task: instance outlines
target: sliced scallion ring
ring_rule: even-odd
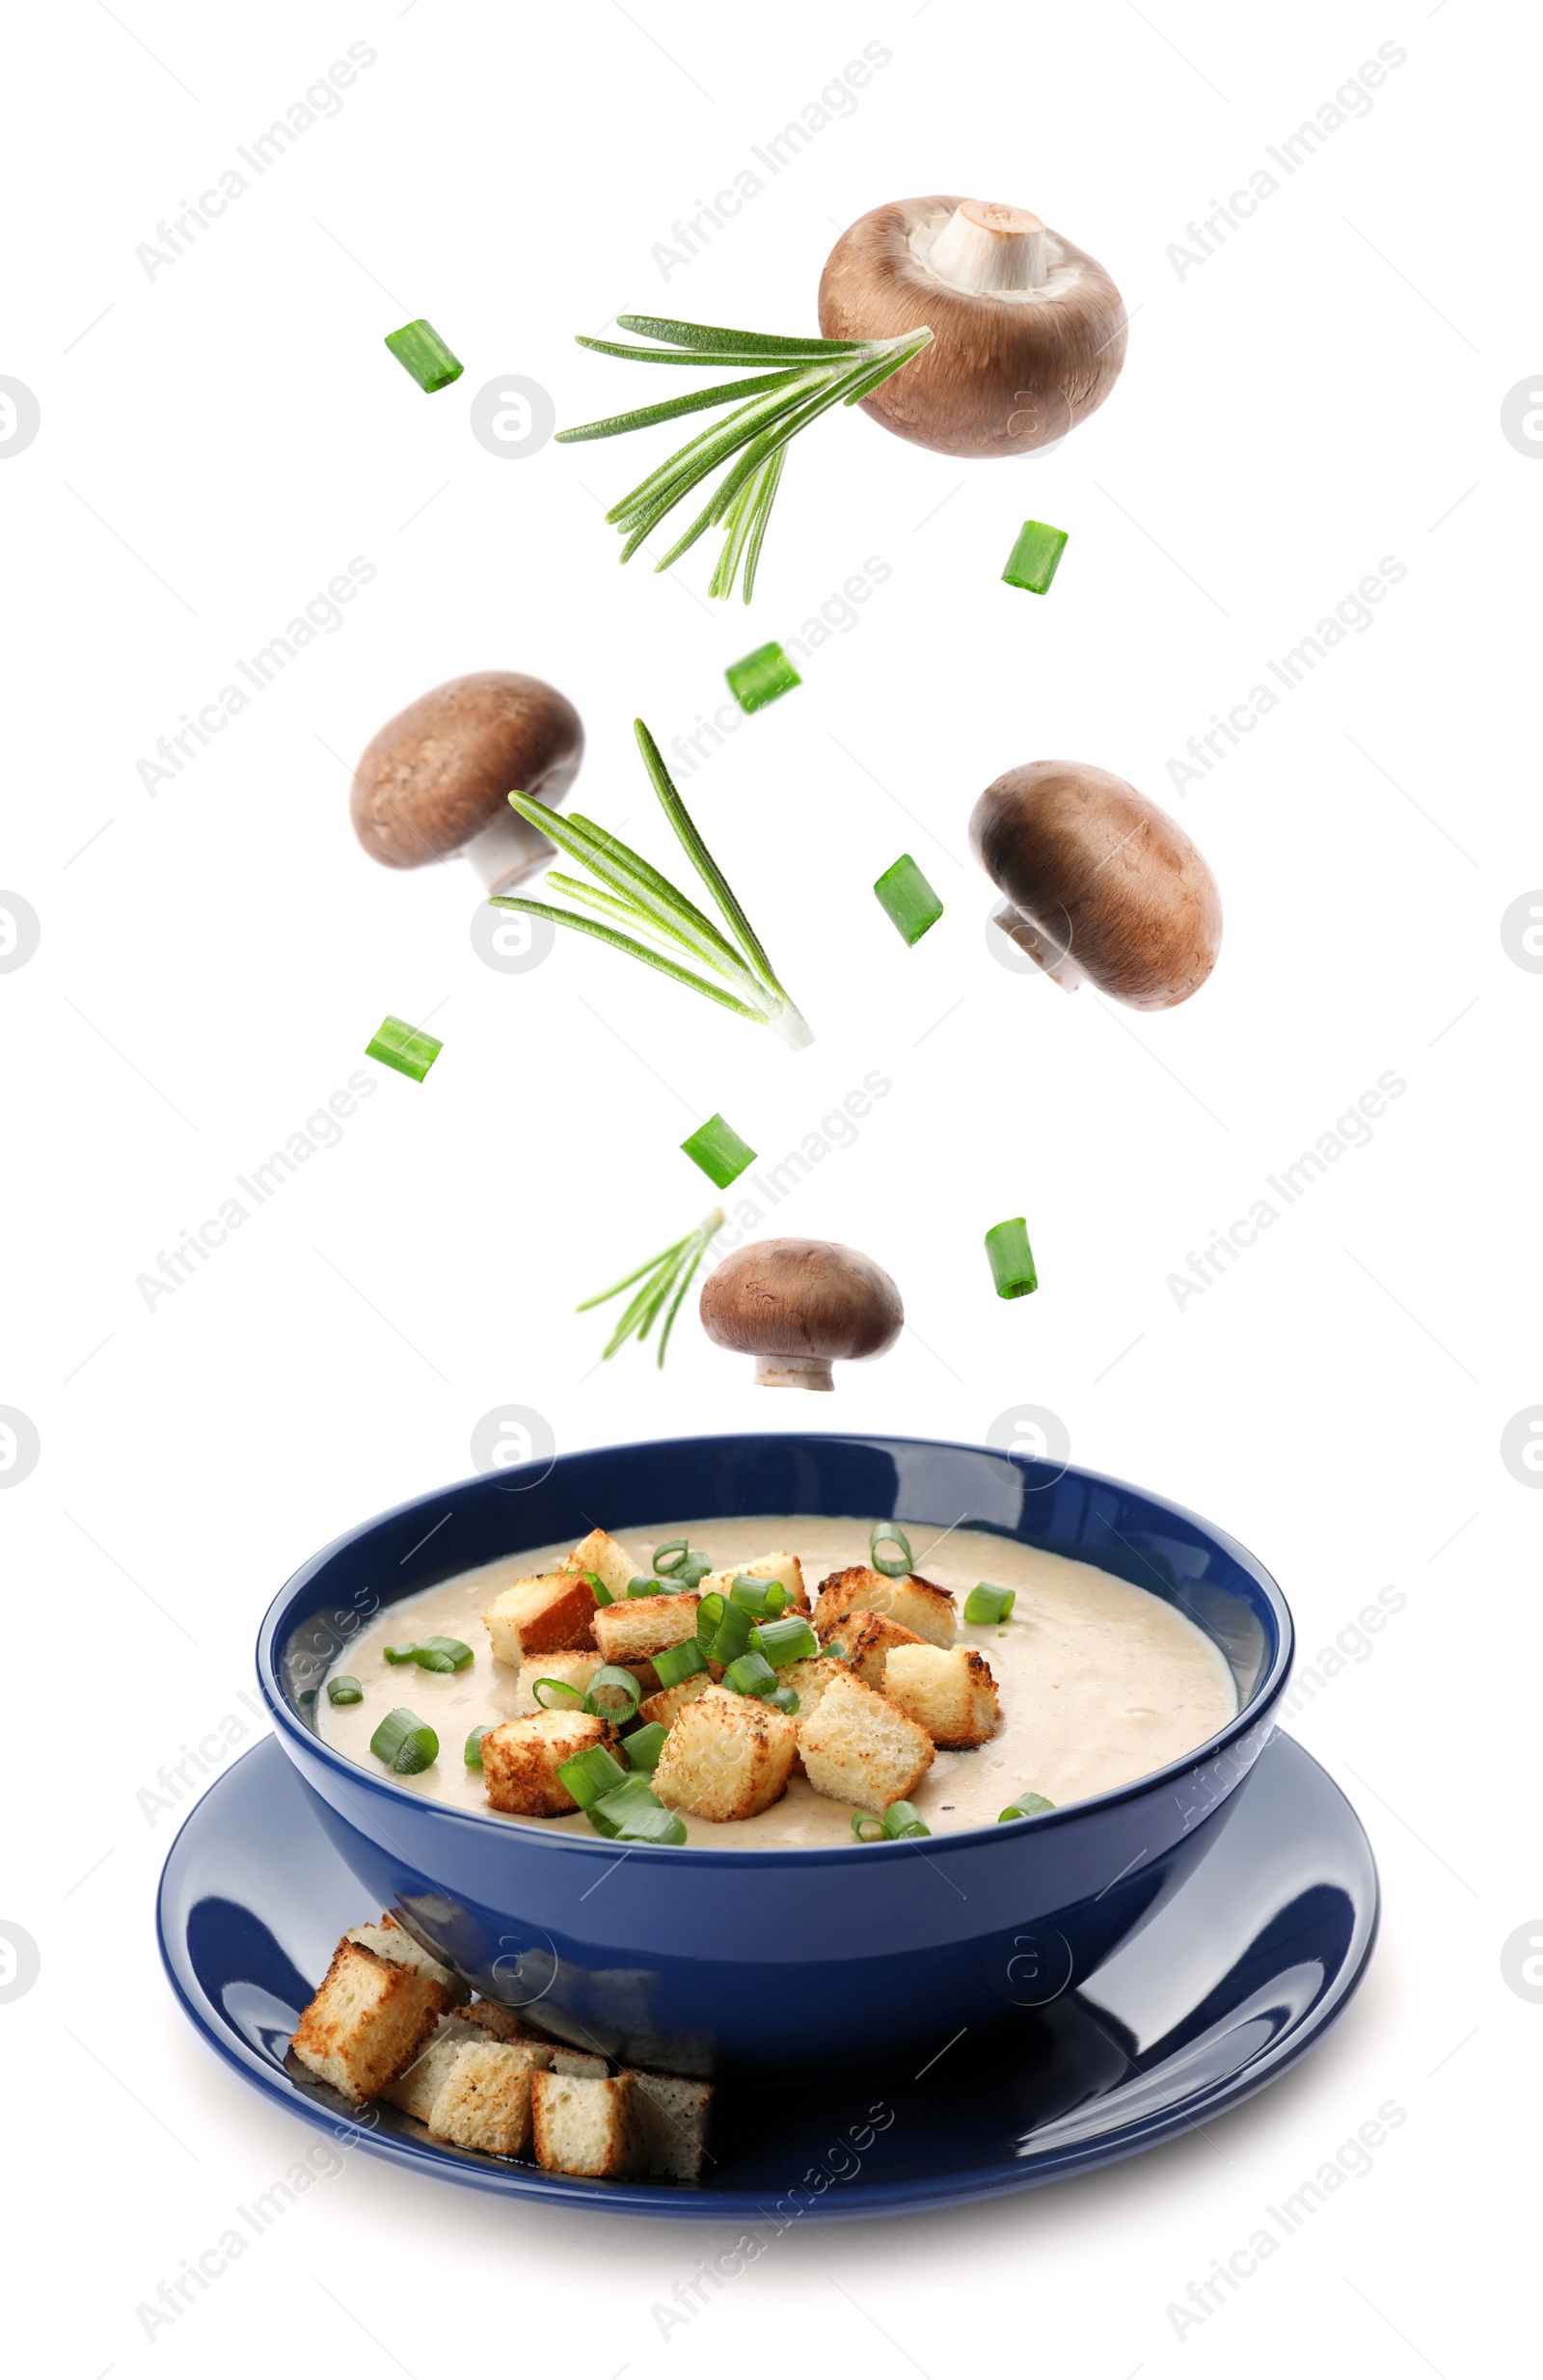
[[[698,1604],[697,1628],[698,1642],[706,1649],[710,1649],[727,1608],[727,1600],[715,1590],[701,1597]]]
[[[1006,1619],[1012,1610],[1015,1600],[1015,1590],[996,1587],[982,1581],[970,1591],[963,1608],[963,1619],[970,1624],[990,1624]]]
[[[636,1680],[628,1669],[609,1663],[597,1669],[591,1678],[584,1707],[590,1713],[616,1723],[624,1723],[636,1714],[640,1700],[640,1690]]]
[[[363,1690],[358,1680],[349,1675],[341,1675],[328,1680],[327,1690],[329,1700],[335,1707],[361,1703],[364,1698]]]
[[[415,1643],[402,1646],[386,1645],[383,1649],[383,1657],[389,1665],[399,1665],[412,1662],[415,1658],[418,1649]]]
[[[898,1800],[887,1807],[883,1814],[882,1826],[885,1837],[892,1840],[914,1837],[929,1836],[931,1831],[912,1803],[907,1800]]]
[[[480,1771],[484,1765],[482,1755],[482,1740],[492,1729],[491,1723],[474,1728],[467,1736],[463,1749],[464,1765],[469,1769]]]
[[[752,1632],[752,1645],[775,1668],[797,1661],[816,1658],[820,1651],[819,1642],[807,1619],[800,1614],[793,1615],[766,1622]]]
[[[545,1677],[535,1680],[531,1689],[532,1698],[540,1711],[546,1711],[575,1708],[582,1710],[587,1707],[585,1691],[574,1686],[571,1682],[552,1677]],[[550,1697],[543,1690],[551,1690]]]
[[[760,1652],[748,1651],[726,1665],[723,1682],[724,1686],[734,1692],[756,1697],[772,1692],[776,1688],[775,1670]]]
[[[603,1744],[592,1744],[558,1767],[558,1779],[575,1801],[585,1810],[627,1781],[629,1774]]]
[[[434,1730],[404,1706],[394,1709],[380,1722],[370,1740],[370,1751],[394,1773],[405,1775],[420,1773],[438,1758],[439,1741]]]
[[[690,1676],[704,1672],[707,1667],[707,1657],[699,1639],[692,1636],[653,1656],[653,1665],[662,1689],[667,1690],[683,1683]]]
[[[885,1577],[896,1578],[911,1575],[913,1559],[910,1544],[906,1532],[896,1525],[880,1523],[874,1526],[870,1534],[870,1565]],[[898,1548],[901,1558],[881,1555],[880,1548],[887,1544]]]
[[[609,1606],[616,1600],[611,1591],[594,1572],[584,1571],[580,1574],[590,1587],[594,1595],[597,1607]]]
[[[410,1657],[423,1669],[442,1674],[457,1672],[472,1664],[474,1658],[473,1649],[460,1639],[436,1635],[414,1646]]]
[[[1021,1818],[1032,1817],[1053,1809],[1055,1805],[1052,1801],[1038,1793],[1027,1790],[999,1813],[999,1823],[1011,1822]]]
[[[630,1766],[635,1771],[651,1773],[656,1766],[668,1731],[658,1721],[637,1728],[625,1738],[624,1744]]]
[[[853,1811],[852,1819],[852,1831],[856,1840],[862,1843],[877,1842],[883,1839],[883,1827],[881,1820],[873,1813],[861,1811]]]
[[[796,1717],[799,1710],[799,1698],[796,1690],[790,1687],[780,1686],[765,1695],[763,1700],[783,1712],[788,1717]]]
[[[742,1573],[733,1580],[730,1591],[731,1600],[751,1613],[754,1618],[776,1617],[784,1609],[789,1599],[787,1589],[778,1582],[755,1578]]]
[[[727,1666],[749,1649],[752,1623],[749,1614],[739,1606],[729,1601],[724,1607],[722,1617],[711,1643],[707,1648],[709,1659]]]

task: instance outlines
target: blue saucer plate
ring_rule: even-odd
[[[344,1928],[374,1917],[362,1887],[331,1845],[279,1743],[265,1740],[228,1770],[191,1812],[167,1857],[156,1912],[163,1961],[192,2024],[251,2085],[322,2131],[405,2168],[506,2195],[643,2214],[771,2222],[911,2211],[1000,2195],[1083,2172],[1181,2135],[1271,2083],[1324,2036],[1361,1981],[1376,1935],[1379,1886],[1361,1823],[1325,1771],[1293,1741],[1278,1732],[1211,1824],[1211,1846],[1184,1881],[1077,1989],[1051,1999],[1053,1954],[1026,1935],[1017,1965],[1022,2007],[988,2034],[944,2040],[919,2070],[803,2093],[729,2083],[718,2090],[707,2177],[700,2186],[581,2180],[439,2144],[414,2120],[384,2104],[358,2113],[286,2059],[289,2037]]]

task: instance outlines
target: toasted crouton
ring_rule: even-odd
[[[482,1615],[490,1636],[494,1657],[517,1668],[527,1656],[563,1650],[591,1650],[595,1642],[592,1626],[596,1607],[594,1593],[586,1579],[572,1571],[557,1571],[514,1582],[498,1595]]]
[[[471,2046],[462,2045],[451,2059],[426,2120],[431,2135],[460,2147],[514,2157],[528,2150],[530,2141],[532,2086],[535,2074],[545,2069],[529,2056],[536,2044],[515,2045],[478,2039]]]
[[[926,1640],[883,1614],[870,1610],[855,1610],[827,1628],[821,1640],[827,1652],[840,1656],[849,1666],[851,1673],[875,1691],[882,1692],[885,1656],[895,1647],[922,1645]]]
[[[379,2095],[420,2122],[427,2122],[439,2090],[462,2049],[484,2039],[479,2032],[457,2015],[446,2016],[403,2071],[385,2085]]]
[[[394,1963],[345,1937],[339,1941],[323,1983],[303,2013],[291,2045],[299,2061],[356,2104],[377,2092],[409,2064],[445,2011],[446,1995],[442,1985],[405,1965]]]
[[[554,2073],[581,2076],[603,2076],[609,2071],[608,2063],[603,2056],[555,2045],[551,2061],[551,2069]]]
[[[717,1592],[728,1598],[735,1578],[743,1576],[780,1583],[787,1591],[789,1599],[784,1609],[784,1615],[798,1611],[806,1615],[810,1608],[799,1556],[789,1552],[773,1552],[747,1562],[743,1562],[710,1574],[700,1582],[698,1593]]]
[[[663,1804],[717,1823],[748,1818],[771,1806],[784,1793],[798,1744],[796,1724],[773,1706],[714,1686],[683,1707],[667,1736],[653,1776],[654,1791]]]
[[[882,1614],[928,1642],[946,1648],[955,1641],[958,1613],[951,1594],[919,1577],[889,1578],[870,1568],[858,1566],[831,1575],[822,1582],[813,1624],[821,1640],[853,1611],[863,1610]]]
[[[593,1620],[595,1639],[607,1663],[627,1664],[650,1661],[654,1655],[696,1635],[698,1598],[693,1593],[621,1600],[597,1611]]]
[[[713,2085],[677,2076],[633,2070],[634,2106],[638,2122],[639,2170],[649,2176],[690,2181],[700,2177]]]
[[[812,1718],[798,1723],[799,1745],[810,1784],[822,1795],[878,1812],[910,1796],[934,1761],[934,1745],[927,1732],[882,1696],[851,1676],[834,1679],[826,1689]]]
[[[508,1815],[538,1816],[563,1814],[579,1806],[556,1775],[561,1765],[593,1744],[616,1745],[616,1730],[600,1717],[570,1710],[545,1712],[506,1722],[490,1730],[482,1739],[483,1778],[490,1806]]]
[[[662,1724],[668,1730],[673,1724],[680,1711],[686,1704],[698,1698],[714,1681],[706,1670],[692,1674],[676,1686],[649,1696],[639,1705],[639,1717],[645,1722]]]
[[[545,1678],[554,1678],[572,1686],[581,1693],[585,1692],[596,1669],[603,1664],[599,1651],[540,1653],[521,1661],[515,1697],[515,1716],[528,1717],[545,1706],[536,1701],[533,1690],[536,1682]]]
[[[548,2046],[542,2034],[528,2022],[523,2014],[494,2001],[476,1998],[458,2012],[464,2020],[474,2025],[487,2037],[505,2043],[526,2042],[540,2046]]]
[[[532,2078],[532,2112],[535,2151],[538,2162],[548,2170],[595,2177],[626,2175],[639,2160],[639,2129],[635,2107],[635,2086],[631,2075],[594,2077],[539,2072]]]
[[[613,1598],[625,1599],[631,1579],[638,1573],[635,1562],[607,1531],[597,1528],[582,1540],[561,1565],[563,1569],[589,1573],[598,1578]]]
[[[453,1971],[425,1951],[400,1924],[386,1912],[379,1926],[365,1925],[349,1929],[344,1939],[370,1949],[393,1964],[405,1966],[442,1985],[448,2007],[467,1999],[471,1988]]]
[[[935,1744],[948,1748],[964,1748],[985,1743],[995,1733],[1001,1717],[997,1688],[988,1663],[976,1649],[962,1644],[944,1651],[932,1645],[907,1645],[891,1649],[884,1663],[882,1689],[889,1700],[926,1730]]]

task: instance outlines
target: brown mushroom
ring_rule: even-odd
[[[461,852],[474,862],[490,892],[508,890],[552,857],[552,843],[507,805],[510,791],[528,793],[557,806],[577,774],[583,749],[582,722],[567,698],[540,679],[515,672],[489,670],[454,679],[418,697],[385,725],[365,747],[355,775],[351,798],[352,823],[366,852],[387,866],[410,869]]]
[[[1069,761],[1045,759],[1008,771],[982,794],[970,820],[974,853],[1006,898],[992,919],[1065,989],[1073,991],[1085,978],[1113,998],[1141,1009],[1173,1008],[1187,999],[1205,983],[1216,961],[1222,932],[1221,899],[1211,871],[1193,842],[1170,817],[1129,784],[1100,768]]]
[[[1126,319],[1121,295],[1103,266],[1026,210],[994,203],[937,196],[888,203],[862,217],[842,235],[826,261],[818,294],[821,333],[831,338],[891,338],[928,326],[934,341],[919,357],[862,400],[863,410],[896,434],[936,451],[968,458],[1025,453],[1056,442],[1095,411],[1111,392],[1125,358]]]
[[[700,1296],[700,1318],[707,1334],[717,1344],[756,1357],[756,1384],[819,1391],[832,1390],[832,1362],[866,1360],[887,1351],[905,1323],[900,1291],[889,1275],[864,1254],[841,1244],[802,1238],[777,1238],[749,1243],[722,1260],[705,1282]]]

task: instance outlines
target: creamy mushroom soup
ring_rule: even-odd
[[[941,1750],[910,1798],[932,1833],[989,1825],[1021,1792],[1034,1791],[1061,1807],[1148,1774],[1205,1743],[1236,1715],[1232,1675],[1214,1642],[1172,1605],[1099,1569],[989,1534],[956,1528],[932,1547],[921,1525],[909,1531],[918,1574],[952,1592],[961,1614],[968,1592],[979,1581],[1016,1590],[1011,1616],[996,1625],[960,1625],[959,1639],[986,1657],[999,1689],[1003,1718],[995,1737],[972,1751]],[[314,1707],[321,1739],[367,1769],[387,1773],[369,1750],[370,1736],[391,1709],[406,1705],[438,1735],[440,1757],[422,1772],[395,1779],[406,1789],[468,1810],[487,1811],[482,1771],[464,1767],[463,1744],[472,1729],[516,1717],[516,1669],[493,1658],[481,1613],[504,1587],[558,1565],[572,1549],[566,1544],[506,1557],[394,1603],[357,1636],[333,1665],[363,1688],[362,1703],[333,1706],[323,1686]],[[866,1520],[772,1517],[688,1522],[614,1532],[640,1575],[650,1574],[653,1547],[684,1534],[721,1567],[749,1562],[777,1547],[799,1555],[811,1606],[826,1576],[869,1559]],[[753,1849],[851,1845],[852,1805],[823,1796],[796,1774],[782,1799],[756,1817],[721,1825],[686,1816],[689,1842]],[[386,1663],[383,1649],[436,1636],[460,1639],[475,1652],[471,1665],[447,1675]],[[587,1819],[578,1810],[565,1817],[504,1822],[591,1834]]]

